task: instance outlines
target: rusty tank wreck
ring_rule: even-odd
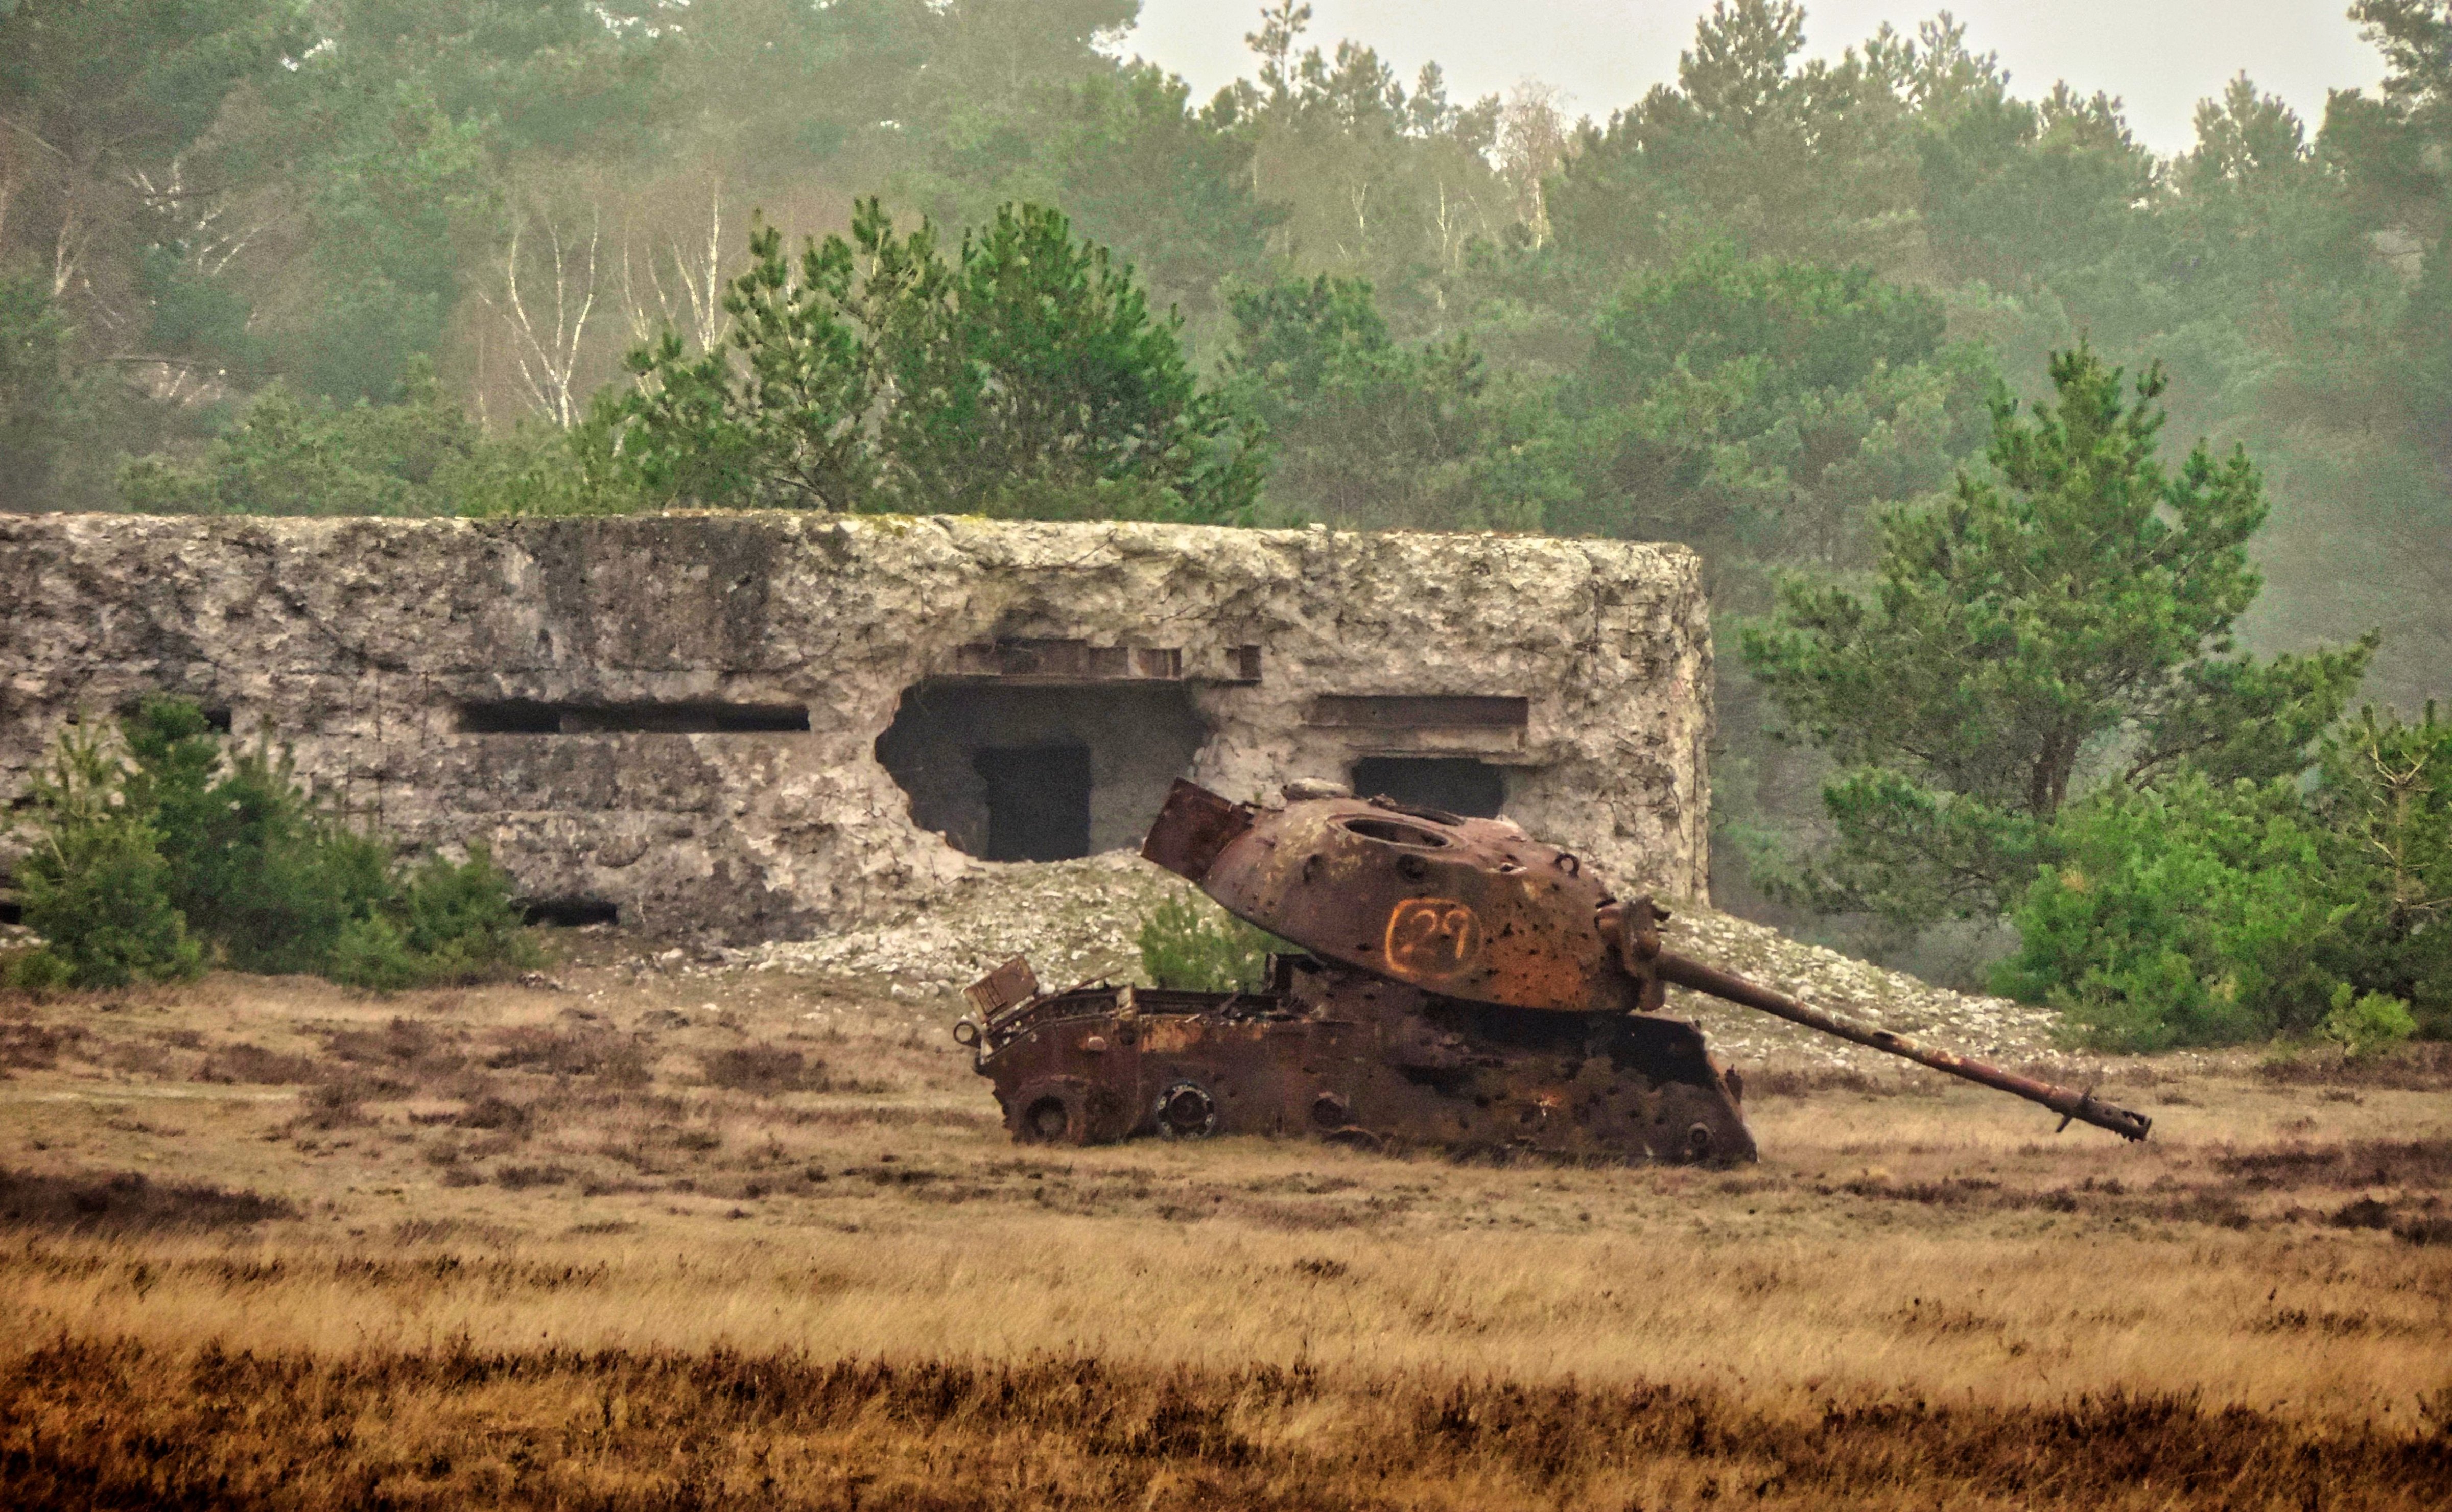
[[[2143,1140],[2151,1120],[2091,1097],[1827,1015],[1790,996],[1663,949],[1658,926],[1670,916],[1646,897],[1616,899],[1574,854],[1539,842],[1507,820],[1472,818],[1315,784],[1293,784],[1280,807],[1241,804],[1178,780],[1145,839],[1142,856],[1192,881],[1231,913],[1299,948],[1272,957],[1260,991],[1216,992],[1092,984],[1045,992],[1018,956],[967,990],[974,1010],[954,1030],[994,1089],[1015,1140],[1095,1145],[1139,1135],[1302,1134],[1361,1146],[1727,1164],[1755,1158],[1738,1072],[1712,1056],[1697,1025],[1664,1012],[1667,987],[1686,987],[2036,1102],[2073,1120]]]

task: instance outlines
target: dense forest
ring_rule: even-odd
[[[1844,815],[1823,794],[1845,733],[1811,729],[1798,616],[1775,614],[1783,579],[1868,584],[1898,560],[1896,516],[2015,481],[2023,413],[2061,424],[2084,402],[2136,422],[2171,468],[2201,437],[2216,460],[2244,447],[2215,650],[2303,651],[2300,715],[2338,713],[2378,632],[2360,695],[2410,714],[2452,681],[2452,46],[2445,0],[2357,0],[2350,10],[2386,64],[2379,91],[2338,90],[2311,123],[2242,75],[2199,107],[2192,149],[2158,157],[2086,81],[2017,82],[1948,14],[1811,59],[1791,0],[1717,0],[1675,74],[1604,121],[1569,119],[1544,88],[1453,100],[1434,67],[1402,80],[1367,45],[1311,36],[1309,6],[1282,0],[1256,15],[1249,75],[1208,100],[1118,49],[1133,0],[0,0],[0,508],[413,514],[746,503],[1550,532],[1689,540],[1705,553],[1723,627],[1763,626],[1750,665],[1724,629],[1717,889],[1734,906],[1892,950],[1943,913],[1764,881]],[[2164,430],[2119,409],[2145,375]],[[2045,821],[2086,768],[2064,762]]]

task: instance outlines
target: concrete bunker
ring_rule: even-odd
[[[973,857],[1001,861],[1061,860],[1136,845],[1174,778],[1188,774],[1208,735],[1184,684],[1169,681],[1097,683],[1009,683],[939,678],[906,689],[893,722],[876,742],[876,757],[909,797],[913,821]]]
[[[778,514],[469,520],[0,515],[0,798],[22,792],[66,723],[163,691],[294,745],[301,774],[412,847],[486,841],[537,917],[746,939],[792,936],[900,915],[998,856],[1072,856],[1133,848],[1177,775],[1240,799],[1272,800],[1292,778],[1336,778],[1453,813],[1493,808],[1574,849],[1629,891],[1703,896],[1710,651],[1698,561],[1684,548],[1606,540]],[[0,919],[13,901],[7,875],[29,838],[0,831]]]

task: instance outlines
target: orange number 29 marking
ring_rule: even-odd
[[[1483,945],[1482,930],[1473,910],[1459,901],[1432,898],[1413,898],[1398,903],[1390,915],[1385,945],[1386,958],[1393,970],[1402,974],[1435,979],[1453,976],[1466,970],[1477,959]]]

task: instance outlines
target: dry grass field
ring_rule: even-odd
[[[955,1006],[864,981],[644,960],[616,934],[574,935],[550,986],[363,998],[311,981],[219,975],[177,992],[0,1004],[0,1504],[15,1507],[2442,1507],[2452,1503],[2452,1061],[2441,1049],[2369,1068],[2194,1058],[2108,1065],[2104,1094],[2156,1115],[2157,1138],[2134,1148],[2009,1099],[1925,1078],[1748,1066],[1761,1163],[1733,1170],[1471,1165],[1259,1140],[1053,1150],[1013,1147],[947,1029]]]

